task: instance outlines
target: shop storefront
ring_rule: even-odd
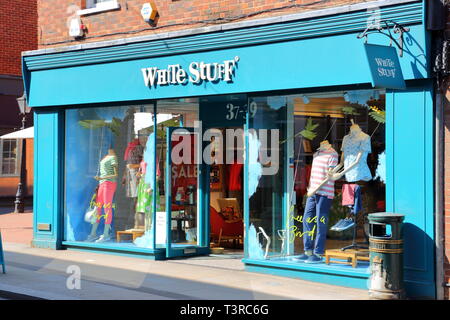
[[[27,52],[23,57],[24,79],[28,102],[35,112],[34,246],[59,249],[72,248],[131,254],[157,259],[208,254],[212,243],[226,239],[243,241],[244,262],[248,270],[290,276],[351,287],[367,288],[369,276],[368,261],[360,260],[357,265],[310,263],[298,259],[306,250],[313,249],[319,254],[366,241],[365,218],[368,213],[385,211],[405,214],[405,278],[408,295],[434,297],[434,169],[433,165],[434,139],[433,85],[429,72],[429,35],[424,26],[425,15],[422,2],[405,1],[401,4],[382,6],[375,11],[356,6],[308,14],[258,20],[247,24],[234,24],[103,43],[84,44],[63,49]],[[357,38],[375,13],[384,21],[392,21],[410,29],[404,34],[403,53],[399,59],[406,87],[402,89],[374,88],[363,39]],[[308,197],[312,180],[325,178],[317,172],[317,162],[332,169],[341,162],[346,170],[335,182],[320,185],[316,194]],[[367,39],[370,44],[389,45],[390,40],[382,34],[373,34]],[[315,199],[322,215],[314,220],[309,197]],[[312,229],[305,229],[302,221],[307,219]],[[355,223],[360,227],[354,235],[352,231]],[[318,236],[311,237],[313,229],[319,230]]]

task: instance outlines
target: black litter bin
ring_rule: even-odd
[[[403,225],[404,215],[400,214],[390,213],[382,212],[384,213],[374,213],[368,215],[369,225],[369,240],[370,262],[369,297],[373,299],[404,299],[403,274]]]

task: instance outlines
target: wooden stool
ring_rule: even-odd
[[[136,229],[128,229],[130,230],[118,231],[116,232],[116,236],[117,242],[120,242],[121,240],[121,236],[126,234],[128,235],[132,235],[132,237],[133,241],[144,234],[144,230]]]
[[[357,264],[357,256],[356,252],[352,251],[343,251],[339,249],[334,249],[330,250],[326,250],[325,253],[325,263],[328,264],[330,263],[330,258],[337,258],[346,259],[346,261],[333,261],[334,263],[343,264],[351,264],[353,268],[355,268]]]

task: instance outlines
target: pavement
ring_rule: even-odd
[[[0,221],[6,265],[6,274],[0,274],[0,298],[13,299],[29,298],[77,300],[83,299],[96,300],[230,300],[287,300],[291,299],[306,300],[361,300],[368,299],[367,290],[356,289],[245,271],[240,255],[217,255],[161,261],[157,261],[128,256],[72,250],[57,250],[34,248],[30,246],[32,234],[32,212],[22,214],[2,213],[0,209]]]

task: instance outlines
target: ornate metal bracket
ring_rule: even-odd
[[[390,20],[382,20],[378,26],[369,25],[364,31],[357,36],[358,39],[365,38],[365,42],[367,43],[368,35],[372,33],[377,32],[386,36],[390,38],[390,46],[394,41],[399,50],[399,56],[402,57],[403,55],[403,45],[404,41],[403,36],[404,33],[410,31],[410,28],[402,26],[394,21]],[[393,34],[392,34],[390,25],[392,25],[392,29],[394,34],[399,34],[398,38],[394,38]],[[384,23],[384,27],[380,25]],[[387,29],[387,33],[383,32]]]

